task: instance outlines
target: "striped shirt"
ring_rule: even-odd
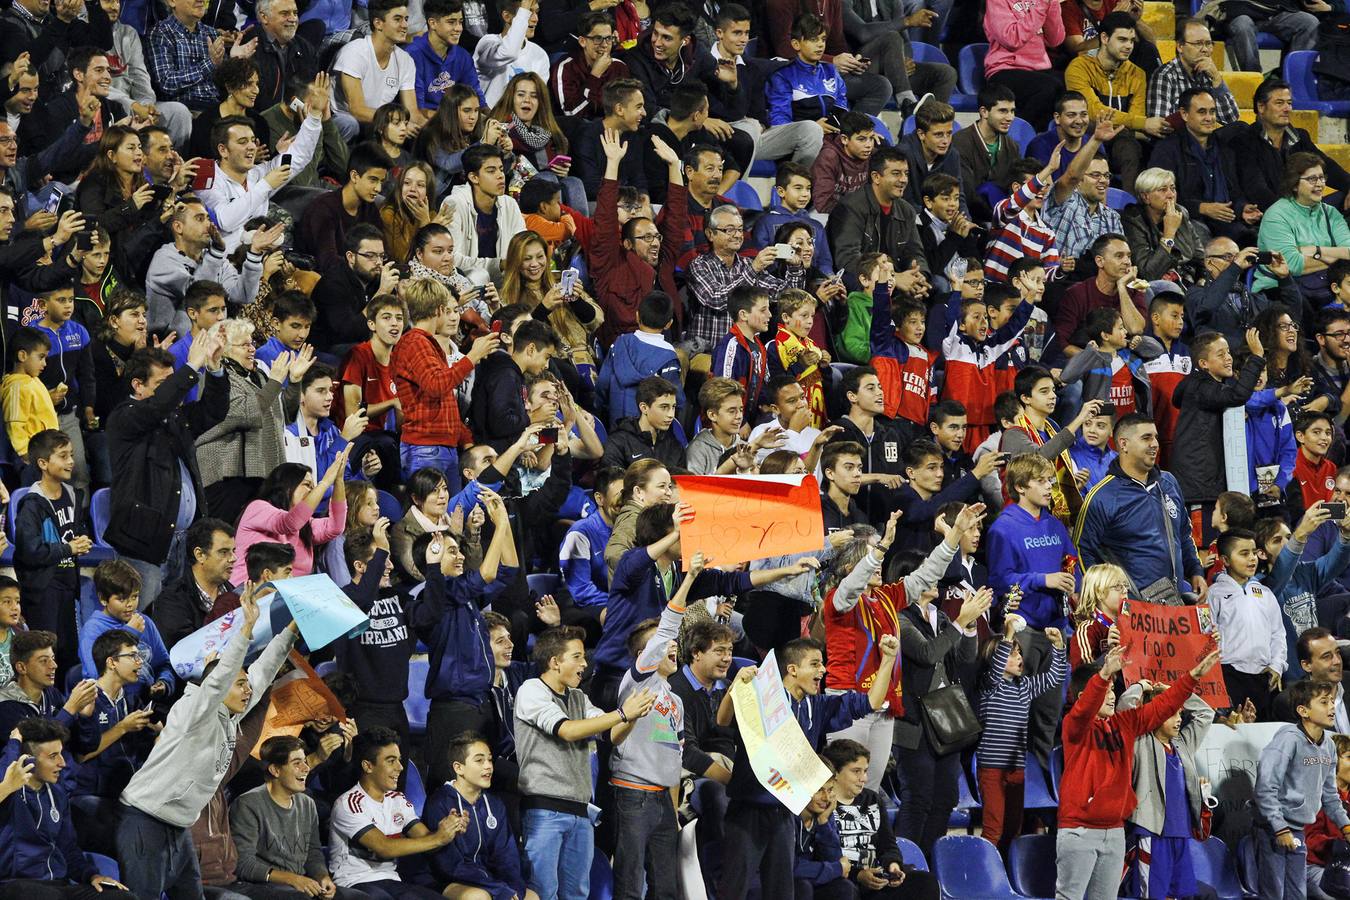
[[[1004,670],[1013,644],[1001,640],[983,677],[980,696],[980,718],[984,726],[977,752],[980,768],[1023,769],[1025,763],[1030,705],[1035,698],[1059,687],[1068,675],[1066,650],[1054,648],[1050,670],[1036,675],[1004,678]]]
[[[1045,221],[1024,207],[1048,187],[1037,177],[1032,177],[1007,198],[999,202],[994,211],[995,225],[1002,224],[994,232],[986,253],[985,274],[987,279],[1003,283],[1007,283],[1007,271],[1012,262],[1024,256],[1040,260],[1047,269],[1058,269],[1060,258],[1055,232]]]

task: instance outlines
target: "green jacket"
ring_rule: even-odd
[[[870,334],[873,300],[871,294],[861,291],[852,291],[847,296],[848,316],[847,321],[836,341],[836,346],[842,361],[863,365],[868,364],[872,357],[870,345]]]
[[[1350,229],[1340,211],[1320,202],[1311,207],[1304,207],[1291,197],[1284,197],[1272,204],[1262,217],[1258,235],[1258,249],[1281,252],[1288,264],[1291,274],[1295,279],[1304,274],[1304,259],[1298,248],[1302,246],[1327,246],[1350,247]],[[1261,269],[1253,281],[1252,290],[1259,291],[1275,286],[1278,281]]]

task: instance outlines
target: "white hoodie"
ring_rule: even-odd
[[[1217,576],[1206,597],[1221,636],[1220,649],[1220,662],[1246,674],[1258,674],[1267,667],[1283,674],[1287,667],[1287,646],[1283,620],[1278,599],[1274,591],[1253,578],[1242,587],[1225,571]]]

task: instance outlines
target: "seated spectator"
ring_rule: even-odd
[[[258,497],[245,508],[236,531],[238,549],[245,552],[256,541],[272,541],[288,544],[296,550],[294,576],[311,574],[315,553],[318,547],[343,531],[347,511],[344,481],[341,477],[346,468],[350,448],[341,449],[317,483],[308,467],[295,463],[283,463],[271,472],[260,487]],[[241,584],[246,576],[245,559],[238,558],[231,579]],[[315,517],[315,513],[330,488],[334,491],[327,515]]]
[[[366,340],[370,333],[369,322],[364,313],[375,296],[394,296],[398,285],[397,260],[385,254],[386,245],[377,226],[361,223],[346,230],[344,258],[326,266],[312,293],[317,315],[311,335],[315,344],[338,356],[344,356],[351,347]],[[372,419],[380,413],[371,413]]]
[[[1087,100],[1089,117],[1096,122],[1104,112],[1109,112],[1113,123],[1124,127],[1111,141],[1107,150],[1113,170],[1118,173],[1123,190],[1133,192],[1143,158],[1143,151],[1135,133],[1140,133],[1153,138],[1165,137],[1172,130],[1162,116],[1146,117],[1147,75],[1131,58],[1138,38],[1139,22],[1127,12],[1116,10],[1102,19],[1099,29],[1101,47],[1095,53],[1076,56],[1069,64],[1065,74],[1065,87],[1080,94]]]
[[[1291,519],[1296,520],[1319,502],[1330,502],[1334,501],[1333,490],[1337,469],[1335,462],[1327,457],[1332,447],[1334,431],[1332,419],[1324,412],[1310,411],[1300,413],[1292,428],[1298,448],[1290,482],[1285,492],[1285,506]]]
[[[79,649],[83,672],[86,678],[99,679],[104,673],[91,651],[98,637],[111,630],[124,631],[135,639],[140,660],[145,664],[139,671],[140,678],[139,689],[132,691],[130,699],[167,699],[172,695],[176,683],[166,646],[154,621],[138,611],[140,579],[135,569],[123,561],[115,559],[101,563],[94,571],[94,587],[101,610],[93,614],[84,622],[80,632]]]
[[[1179,99],[1181,119],[1184,127],[1155,144],[1150,160],[1153,165],[1168,170],[1176,176],[1178,204],[1186,208],[1193,223],[1203,223],[1212,235],[1231,237],[1245,244],[1249,241],[1252,229],[1259,223],[1262,213],[1259,207],[1245,200],[1245,192],[1236,174],[1235,162],[1231,149],[1223,145],[1215,133],[1219,128],[1214,95],[1210,89],[1201,87],[1186,90]]]
[[[1232,149],[1237,162],[1237,174],[1251,201],[1264,211],[1287,193],[1283,185],[1286,161],[1293,153],[1311,153],[1321,159],[1328,186],[1336,192],[1333,198],[1341,207],[1350,202],[1350,174],[1323,152],[1305,130],[1291,125],[1291,113],[1293,109],[1292,91],[1288,83],[1279,78],[1271,78],[1261,81],[1252,97],[1257,121],[1240,127],[1232,139]]]
[[[503,153],[494,146],[478,144],[469,148],[463,155],[463,166],[468,182],[453,189],[442,205],[442,214],[449,214],[456,252],[455,266],[463,270],[481,269],[494,276],[500,275],[500,266],[512,237],[525,229],[519,207],[515,199],[506,195],[507,180]]]
[[[1100,119],[1091,134],[1084,139],[1062,173],[1057,173],[1054,187],[1046,197],[1042,210],[1043,220],[1054,229],[1061,260],[1061,269],[1067,273],[1077,273],[1079,260],[1104,234],[1121,234],[1123,230],[1120,214],[1106,202],[1111,176],[1110,164],[1100,150],[1123,127]]]
[[[901,3],[855,7],[843,17],[845,34],[863,59],[869,61],[867,72],[886,78],[894,92],[894,101],[903,118],[916,113],[927,102],[947,103],[957,83],[956,70],[948,64],[917,61],[911,41],[930,38],[940,33],[940,28],[927,35],[924,25],[930,25],[942,16],[939,11],[921,6],[909,8]]]
[[[578,279],[565,294],[551,266],[548,246],[544,239],[532,231],[522,231],[512,237],[502,264],[503,277],[499,297],[504,305],[518,305],[533,312],[535,317],[546,321],[553,327],[568,354],[568,360],[582,376],[589,388],[598,369],[595,356],[590,346],[593,334],[603,322],[603,315]]]
[[[837,131],[827,136],[810,169],[811,203],[817,213],[829,214],[841,199],[865,186],[868,181],[869,161],[879,142],[872,117],[853,111],[846,111],[840,116]]]
[[[272,316],[276,323],[275,333],[263,344],[256,349],[255,362],[270,372],[271,367],[278,364],[282,353],[290,353],[292,360],[305,349],[314,322],[317,317],[315,306],[308,296],[299,291],[287,291],[275,297],[272,303]]]
[[[364,410],[358,408],[347,415],[340,427],[330,416],[334,400],[334,369],[320,363],[309,367],[300,381],[297,417],[285,427],[284,437],[287,461],[301,463],[313,472],[326,470],[339,452],[349,447],[352,441],[362,433],[368,423]],[[379,473],[381,465],[378,455],[369,449],[352,472],[368,478]],[[345,479],[349,472],[342,470],[339,477]]]
[[[211,135],[216,122],[223,118],[236,116],[248,118],[251,122],[259,144],[269,145],[270,130],[260,114],[266,108],[257,104],[260,88],[260,72],[255,62],[248,58],[230,58],[221,63],[214,74],[222,99],[220,103],[211,103],[193,119],[191,136],[185,149],[190,157],[210,158],[215,148],[211,145]]]
[[[73,787],[80,770],[76,762],[76,753],[83,754],[94,748],[93,743],[86,746],[87,730],[81,727],[81,719],[92,713],[98,685],[91,678],[76,681],[68,697],[54,685],[58,669],[56,659],[57,637],[53,632],[34,629],[15,634],[11,642],[11,663],[14,679],[0,688],[0,722],[12,729],[21,721],[33,718],[48,719],[70,730],[74,742],[65,750],[67,767],[63,780]]]
[[[403,167],[396,176],[393,196],[380,208],[379,213],[388,260],[397,265],[405,264],[409,258],[412,240],[416,232],[433,221],[430,193],[437,186],[435,171],[425,162],[418,160]]]
[[[476,377],[474,390],[468,414],[469,424],[477,440],[491,445],[500,452],[516,440],[530,423],[524,402],[526,377],[541,375],[547,368],[550,360],[560,349],[558,336],[546,323],[528,319],[516,327],[507,352],[487,354]]]
[[[468,827],[467,817],[455,811],[448,812],[432,831],[424,824],[405,795],[396,790],[404,767],[397,733],[387,728],[378,727],[359,734],[353,742],[352,757],[359,766],[358,781],[335,801],[330,826],[330,853],[333,882],[376,900],[407,898],[434,900],[442,895],[437,891],[404,882],[398,872],[396,861],[404,857],[432,853],[449,844]]]
[[[1130,248],[1122,234],[1107,232],[1092,242],[1087,252],[1097,269],[1094,277],[1078,283],[1066,292],[1057,309],[1054,321],[1054,331],[1067,354],[1071,356],[1087,345],[1088,337],[1082,331],[1090,313],[1097,309],[1119,309],[1127,331],[1141,333],[1146,325],[1142,292],[1130,286],[1136,277],[1136,270],[1130,261]]]
[[[1225,36],[1231,59],[1236,69],[1246,72],[1261,72],[1261,67],[1257,40],[1259,32],[1275,35],[1289,51],[1318,49],[1318,16],[1313,13],[1322,10],[1318,7],[1306,6],[1302,9],[1277,7],[1267,16],[1255,10],[1228,19],[1225,25]]]
[[[106,128],[98,142],[98,151],[88,171],[81,179],[75,194],[76,207],[91,221],[95,221],[111,235],[117,235],[120,248],[130,232],[153,223],[162,217],[164,206],[153,202],[154,188],[145,178],[143,145],[139,134],[127,126],[113,125]],[[53,160],[52,171],[61,165]]]
[[[899,149],[883,147],[874,152],[869,161],[869,184],[845,197],[833,211],[826,226],[836,267],[847,268],[865,253],[882,252],[895,260],[904,255],[923,260],[923,250],[916,223],[917,213],[903,198],[908,182],[908,164]]]
[[[483,102],[494,107],[507,92],[507,84],[517,73],[530,72],[545,81],[549,76],[550,65],[548,53],[531,39],[540,20],[538,0],[497,0],[497,9],[503,24],[501,34],[484,34],[478,42],[473,53],[473,60],[482,84]]]
[[[962,173],[962,194],[966,199],[972,218],[979,223],[988,223],[992,217],[992,207],[1011,178],[1013,164],[1023,157],[1017,144],[1008,134],[1016,113],[1016,96],[1011,88],[1001,84],[987,83],[978,94],[979,117],[976,123],[955,133],[952,140],[952,148],[960,158]],[[991,184],[993,199],[986,199],[991,189],[983,187]]]
[[[381,221],[374,201],[380,196],[393,165],[390,159],[378,146],[367,143],[358,145],[350,152],[345,184],[340,190],[328,192],[309,203],[298,225],[296,236],[299,246],[313,254],[321,269],[332,269],[342,263],[346,246],[346,234],[359,224],[379,229]]]
[[[149,33],[150,70],[158,95],[180,102],[195,111],[203,110],[220,98],[213,74],[227,55],[234,58],[246,58],[256,50],[257,39],[235,41],[227,46],[217,28],[201,23],[207,11],[191,0],[175,0],[170,7],[170,15],[160,20]]]
[[[1092,120],[1087,111],[1087,101],[1078,91],[1066,90],[1059,97],[1055,105],[1052,127],[1039,134],[1028,143],[1026,150],[1027,156],[1047,163],[1058,147],[1060,167],[1051,174],[1057,181],[1083,148],[1092,126]],[[1095,151],[1101,153],[1100,145]]]
[[[370,34],[342,45],[331,67],[337,77],[333,92],[334,114],[344,135],[355,135],[359,128],[370,129],[376,110],[389,103],[398,102],[409,114],[413,122],[419,125],[425,119],[418,107],[416,91],[416,67],[412,57],[401,47],[408,42],[408,7],[402,0],[380,0],[369,8]]]
[[[185,549],[189,566],[182,577],[166,585],[150,610],[166,646],[170,647],[205,624],[216,602],[233,588],[229,580],[235,563],[236,547],[232,530],[223,520],[212,518],[200,518],[186,532]]]
[[[288,83],[295,75],[314,72],[319,69],[317,52],[309,36],[300,36],[298,32],[300,18],[295,0],[265,0],[256,10],[258,22],[258,45],[252,58],[260,72],[258,106],[264,110],[287,101]],[[345,139],[355,138],[348,134]]]
[[[355,119],[334,117],[330,102],[322,107],[320,141],[307,165],[295,168],[287,187],[298,188],[315,188],[325,186],[320,173],[333,178],[342,177],[345,172],[349,148],[346,140],[356,140],[357,130]],[[301,128],[306,117],[305,99],[309,93],[311,68],[305,67],[288,74],[283,85],[277,88],[283,97],[260,114],[270,133],[269,151],[274,155],[285,152],[283,145]],[[350,137],[345,136],[341,128],[350,126]]]
[[[714,208],[708,215],[705,230],[711,242],[711,249],[694,257],[689,266],[691,309],[687,339],[691,346],[691,352],[705,352],[713,347],[730,327],[729,296],[739,287],[757,289],[776,294],[791,286],[780,272],[770,271],[770,267],[777,261],[774,247],[767,247],[752,257],[740,255],[745,233],[740,210],[730,204]]]
[[[626,467],[636,460],[649,457],[659,460],[671,471],[684,472],[686,463],[684,447],[677,439],[671,428],[674,422],[677,408],[675,388],[669,381],[658,376],[648,376],[638,383],[636,394],[638,413],[636,417],[620,419],[611,430],[602,463],[611,466]]]
[[[629,69],[625,62],[614,55],[617,43],[614,16],[608,9],[583,11],[576,24],[579,52],[572,53],[553,65],[549,79],[556,111],[565,116],[575,116],[592,120],[599,119],[605,115],[603,98],[606,87],[617,80],[630,78]]]
[[[1069,451],[1075,466],[1081,470],[1086,470],[1088,474],[1083,493],[1087,493],[1108,474],[1110,465],[1116,459],[1117,453],[1110,445],[1113,416],[1101,414],[1087,417],[1080,432]]]
[[[1206,20],[1198,18],[1186,18],[1177,22],[1176,57],[1158,68],[1149,78],[1146,111],[1146,116],[1167,119],[1181,108],[1180,98],[1188,89],[1207,88],[1216,102],[1216,118],[1220,125],[1234,124],[1239,120],[1238,104],[1213,58],[1214,44]]]
[[[1323,194],[1327,179],[1326,168],[1318,156],[1294,152],[1287,159],[1283,184],[1283,196],[1270,207],[1262,218],[1258,239],[1258,249],[1280,253],[1306,300],[1315,306],[1330,299],[1327,269],[1335,261],[1350,259],[1350,227],[1343,216],[1333,213],[1324,203]],[[1252,284],[1253,290],[1263,290],[1276,282],[1265,271],[1259,271]]]
[[[404,517],[394,525],[390,533],[391,557],[401,576],[410,583],[422,582],[422,568],[413,555],[413,543],[423,534],[451,534],[452,521],[449,515],[448,505],[451,495],[448,489],[446,473],[435,467],[429,466],[415,470],[406,480],[406,489],[411,502]],[[477,529],[470,528],[468,534],[476,540]],[[458,534],[464,536],[464,523],[460,521]]]
[[[453,85],[464,84],[477,93],[482,103],[482,91],[472,55],[459,44],[465,27],[463,0],[434,0],[421,6],[427,25],[426,32],[414,38],[406,50],[412,58],[416,69],[415,91],[418,109],[432,111],[438,108],[444,96]]]
[[[1160,445],[1159,464],[1164,468],[1170,464],[1170,453],[1175,429],[1177,413],[1172,398],[1176,385],[1191,370],[1190,348],[1179,340],[1186,324],[1183,296],[1178,289],[1156,292],[1149,308],[1150,330],[1153,337],[1163,345],[1165,353],[1145,366],[1152,390],[1152,405],[1154,418],[1159,430]]]
[[[1194,329],[1205,328],[1220,331],[1233,346],[1243,341],[1245,329],[1255,325],[1257,318],[1273,303],[1268,292],[1252,292],[1246,274],[1256,263],[1257,249],[1253,247],[1239,248],[1239,244],[1227,237],[1216,237],[1208,242],[1204,248],[1203,273],[1185,297],[1186,313]],[[1301,302],[1293,293],[1298,289],[1285,264],[1278,288],[1281,301],[1296,308]],[[1282,270],[1281,264],[1274,263],[1269,267],[1274,271]]]
[[[847,878],[852,872],[852,862],[842,855],[840,838],[833,814],[835,804],[834,787],[834,765],[823,754],[818,758],[830,776],[817,789],[796,818],[797,836],[792,865],[793,889],[796,896],[802,898],[824,897],[835,896],[842,891],[852,892],[857,890]]]
[[[1066,385],[1081,381],[1083,398],[1112,404],[1115,417],[1137,411],[1150,414],[1150,388],[1142,367],[1162,353],[1162,346],[1152,338],[1144,335],[1128,336],[1120,312],[1112,309],[1099,309],[1090,313],[1084,328],[1090,344],[1064,366],[1059,378]]]
[[[1167,278],[1188,285],[1194,280],[1194,265],[1202,253],[1199,233],[1190,220],[1190,212],[1177,203],[1176,176],[1164,168],[1152,167],[1140,173],[1135,189],[1139,202],[1128,205],[1121,215],[1124,231],[1139,278],[1150,281]]]
[[[767,29],[774,56],[786,59],[796,58],[811,68],[822,62],[825,68],[835,72],[835,87],[829,87],[822,75],[824,70],[817,69],[802,80],[800,71],[789,79],[799,86],[815,83],[794,100],[806,101],[813,94],[821,94],[820,87],[826,87],[824,94],[835,96],[839,106],[877,116],[888,102],[903,99],[907,101],[901,108],[902,117],[907,117],[917,104],[913,95],[901,98],[896,96],[902,88],[912,95],[912,87],[897,87],[881,74],[881,59],[868,60],[860,53],[854,52],[845,28],[845,16],[842,8],[826,7],[796,10],[790,6],[772,8],[768,13]],[[774,78],[771,75],[769,93],[770,126],[796,117],[775,121]],[[797,45],[800,41],[811,46],[806,54]],[[821,107],[821,116],[828,117],[831,110]],[[811,16],[817,21],[807,22],[805,16]]]
[[[914,130],[901,139],[898,146],[905,155],[909,166],[909,179],[905,198],[916,210],[922,207],[921,187],[929,176],[935,174],[947,174],[956,180],[959,193],[961,174],[961,156],[951,148],[955,112],[945,102],[929,101],[916,108],[914,115]],[[969,214],[964,196],[959,198],[960,212],[964,215]]]
[[[136,689],[144,672],[146,660],[133,631],[113,627],[99,635],[92,645],[91,658],[97,672],[97,691],[94,714],[83,720],[80,726],[90,733],[91,751],[83,756],[77,779],[77,831],[98,833],[103,830],[89,821],[91,812],[95,817],[116,816],[116,801],[134,773],[145,761],[162,725],[153,721],[154,711],[150,704],[133,709]],[[103,826],[110,824],[105,817]]]
[[[641,82],[631,78],[620,78],[607,83],[602,91],[603,118],[585,120],[579,128],[575,154],[578,173],[586,188],[588,198],[597,198],[605,175],[608,155],[604,149],[604,135],[614,131],[625,150],[620,156],[620,182],[647,193],[645,140],[628,137],[637,133],[647,115]],[[597,217],[603,206],[597,202]]]
[[[228,258],[223,239],[202,200],[188,194],[175,208],[169,222],[172,241],[161,246],[151,259],[145,282],[147,301],[148,330],[160,335],[171,330],[183,335],[188,333],[190,324],[183,308],[185,297],[192,282],[213,281],[223,288],[225,299],[239,306],[252,302],[258,293],[263,271],[263,255],[279,246],[285,230],[280,226],[255,230],[242,266],[237,268]]]
[[[775,180],[774,197],[770,206],[754,220],[753,233],[748,242],[750,246],[762,248],[773,242],[774,235],[781,226],[790,222],[800,222],[811,227],[815,250],[812,262],[816,269],[828,275],[835,273],[824,224],[809,211],[813,201],[815,180],[813,170],[791,161],[778,162]]]
[[[949,292],[946,271],[953,259],[981,255],[987,231],[974,225],[963,210],[959,178],[943,172],[937,172],[924,178],[920,188],[919,205],[919,235],[924,248],[924,257],[933,276],[935,290],[940,295]]]
[[[849,110],[848,81],[832,63],[823,60],[830,36],[828,26],[819,17],[806,13],[791,20],[790,54],[785,46],[780,51],[790,62],[770,75],[766,88],[768,124],[772,127],[781,127],[797,121],[816,121],[829,135],[839,128],[829,119]],[[862,59],[850,53],[841,52],[834,56],[844,56],[844,64],[858,72]],[[855,85],[861,82],[854,76]]]
[[[538,177],[560,183],[568,206],[583,210],[587,208],[584,185],[580,179],[570,175],[571,161],[568,138],[555,118],[544,79],[533,72],[521,72],[511,77],[491,111],[493,117],[505,123],[506,132],[512,141],[510,152],[514,153],[513,170],[524,178],[538,173]],[[517,183],[513,195],[521,188]]]
[[[1038,131],[1047,127],[1056,100],[1065,88],[1065,76],[1051,65],[1047,49],[1063,43],[1065,32],[1060,5],[1048,3],[1027,7],[1000,0],[987,6],[983,18],[983,30],[990,44],[984,63],[984,76],[989,87],[1010,89],[1018,111]],[[980,106],[992,109],[981,100]]]

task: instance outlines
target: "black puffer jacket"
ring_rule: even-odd
[[[1250,356],[1236,377],[1219,381],[1197,367],[1178,384],[1173,393],[1173,404],[1180,410],[1172,446],[1171,469],[1188,504],[1213,502],[1225,488],[1223,412],[1230,407],[1243,407],[1250,397],[1266,364],[1261,356]]]

